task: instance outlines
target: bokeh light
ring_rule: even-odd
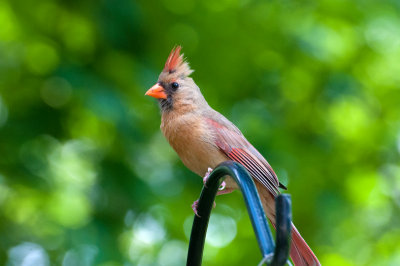
[[[194,72],[192,76],[211,106],[235,123],[249,140],[268,160],[292,196],[294,223],[324,265],[400,265],[400,163],[400,7],[397,1],[261,1],[249,0],[197,1],[193,0],[127,1],[56,1],[2,0],[0,8],[0,265],[64,265],[126,266],[131,265],[185,265],[190,231],[193,220],[192,203],[200,194],[203,180],[185,168],[160,131],[160,112],[155,100],[144,95],[145,91],[155,83],[171,48],[179,43]],[[256,239],[240,192],[217,197],[207,236],[203,261],[205,265],[257,265],[261,258]]]

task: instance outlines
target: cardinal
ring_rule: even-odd
[[[275,173],[267,161],[249,142],[235,125],[222,115],[210,107],[198,87],[190,76],[193,71],[181,53],[181,47],[177,46],[171,52],[160,75],[156,84],[148,90],[145,94],[157,99],[161,110],[161,130],[186,167],[206,180],[211,170],[224,161],[233,160],[243,165],[251,175],[255,182],[265,212],[269,220],[275,225],[275,198],[280,192],[279,188],[287,189],[279,181]],[[296,266],[315,265],[320,265],[319,261],[292,223],[292,232],[290,256]],[[229,193],[238,188],[233,179],[228,177],[223,184],[222,190],[218,191],[217,195]],[[196,201],[192,207],[196,213]]]

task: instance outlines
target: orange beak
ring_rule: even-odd
[[[148,90],[145,94],[146,95],[159,99],[167,99],[167,94],[165,92],[164,88],[158,83],[155,84],[155,85]]]

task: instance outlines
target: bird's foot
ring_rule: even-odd
[[[230,193],[234,191],[236,189],[232,188],[222,188],[224,189],[219,189],[219,191],[217,191],[217,196]],[[222,184],[221,185],[222,187]]]
[[[213,170],[213,169],[209,167],[203,179],[203,181],[204,187],[206,183],[209,177],[209,176]]]
[[[226,193],[230,193],[235,189],[227,188],[226,187],[226,183],[224,180],[219,187],[217,193],[217,195],[228,194]],[[197,201],[194,201],[191,207],[194,212],[196,216],[201,217],[198,213],[197,207],[198,209],[198,204],[199,200],[195,200]],[[203,179],[203,183],[206,188],[206,183],[209,177],[209,176],[213,170],[213,169],[209,167]],[[212,207],[215,208],[216,206],[215,200]]]
[[[222,191],[225,190],[226,186],[226,184],[224,180],[220,185],[218,189],[219,191],[218,190],[217,195],[218,195],[218,192]]]
[[[195,200],[191,206],[193,211],[194,211],[195,215],[199,217],[200,218],[201,218],[198,214],[197,209],[199,200],[196,200],[196,202]]]
[[[191,205],[193,212],[194,210],[195,215],[199,217],[200,218],[202,217],[198,214],[198,210],[197,209],[199,200],[197,200],[193,202],[192,207]],[[214,200],[213,207],[214,209],[216,206],[216,204]]]
[[[206,183],[209,177],[209,176],[213,170],[213,169],[209,167],[203,179],[203,181],[204,187]],[[219,187],[218,190],[221,191],[225,189],[226,185],[225,181],[223,181]],[[224,194],[226,193],[221,193]]]

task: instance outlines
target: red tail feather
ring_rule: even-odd
[[[300,234],[292,222],[292,234],[291,245],[290,256],[295,266],[319,266],[321,265],[317,258],[312,251]],[[275,229],[275,200],[273,195],[268,191],[265,188],[260,182],[255,182],[266,214],[268,218],[272,223]]]
[[[292,235],[291,248],[290,255],[295,265],[296,266],[317,266],[321,265],[317,258],[307,244],[298,231],[294,225],[293,223],[292,226]]]

